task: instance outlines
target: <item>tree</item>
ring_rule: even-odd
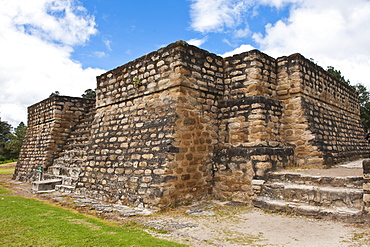
[[[83,94],[82,95],[83,98],[95,99],[96,95],[96,94],[95,90],[89,89],[85,90],[85,93]]]
[[[9,155],[9,153],[7,149],[6,148],[6,143],[9,142],[9,134],[10,134],[12,130],[12,126],[6,122],[5,121],[1,121],[1,118],[0,120],[0,161],[2,160],[6,160]]]
[[[350,81],[345,79],[342,75],[340,70],[336,70],[333,66],[328,66],[327,68],[327,72],[335,77],[340,81],[348,85],[350,85]]]
[[[358,94],[360,106],[360,115],[361,121],[364,127],[365,131],[369,130],[370,128],[370,93],[368,92],[366,87],[362,84],[359,83],[354,86],[354,87],[356,91]]]
[[[358,93],[360,106],[364,106],[369,102],[370,98],[370,94],[367,90],[367,89],[363,84],[359,83],[354,86],[354,87],[357,93]]]
[[[14,159],[18,158],[23,142],[24,138],[26,134],[27,126],[22,122],[15,128],[13,133],[9,133],[8,136],[9,141],[5,144],[5,149],[8,150],[9,156],[10,159]]]

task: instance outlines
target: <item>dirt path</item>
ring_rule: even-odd
[[[166,234],[155,234],[158,237],[195,246],[282,246],[304,246],[311,247],[320,246],[327,247],[331,246],[335,247],[340,246],[370,246],[370,228],[366,225],[350,225],[337,222],[313,219],[304,217],[283,215],[267,213],[261,210],[255,208],[243,206],[233,206],[221,205],[215,202],[210,210],[216,214],[212,216],[190,216],[183,213],[167,214],[151,216],[151,220],[161,220],[165,222],[171,222],[171,221],[197,225],[197,227],[177,229],[173,229]]]
[[[199,247],[218,246],[283,246],[287,247],[292,246],[326,247],[351,246],[370,246],[370,229],[369,225],[346,224],[332,221],[312,219],[304,217],[267,213],[259,209],[240,204],[228,202],[214,201],[181,207],[147,216],[124,218],[109,214],[103,216],[109,220],[122,221],[133,220],[162,231],[146,230],[157,237]],[[42,199],[40,196],[29,191],[31,185],[11,182],[11,174],[0,174],[0,184],[14,191],[14,195]]]

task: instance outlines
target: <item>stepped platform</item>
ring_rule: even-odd
[[[32,190],[39,193],[46,192],[54,191],[56,186],[61,184],[62,182],[62,180],[60,179],[45,179],[47,180],[36,181],[32,182]]]
[[[269,173],[266,180],[261,184],[260,195],[253,200],[254,206],[273,211],[280,211],[293,213],[320,218],[326,218],[335,219],[347,222],[361,222],[365,221],[363,211],[364,204],[363,201],[363,175],[362,160],[339,165],[329,169],[306,169],[284,170]]]
[[[86,151],[89,138],[90,134],[91,125],[93,120],[94,112],[89,112],[81,119],[79,124],[77,124],[71,132],[63,148],[63,150],[59,155],[54,161],[52,165],[48,167],[48,168],[43,175],[44,180],[35,183],[35,190],[37,190],[36,187],[47,187],[48,183],[47,181],[58,181],[58,183],[48,186],[54,190],[67,193],[72,193],[76,186],[81,170],[81,163],[85,160],[86,156]]]

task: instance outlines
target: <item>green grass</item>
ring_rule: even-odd
[[[118,224],[104,221],[93,217],[89,217],[36,200],[26,198],[4,195],[7,191],[0,186],[0,246],[85,246],[129,246],[141,247],[154,246],[186,246],[163,240],[156,239],[141,230],[136,226],[119,226]]]
[[[7,190],[2,186],[0,186],[0,200],[2,200],[1,197],[2,199],[1,195],[8,194],[12,192],[8,190]]]
[[[15,161],[11,161],[9,162],[1,164],[0,162],[0,174],[13,174],[15,169],[16,168],[3,168],[3,166],[13,163]]]
[[[0,166],[0,174],[13,174],[15,169],[13,168],[1,168]]]

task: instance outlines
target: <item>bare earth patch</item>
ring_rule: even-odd
[[[192,245],[193,246],[281,246],[321,246],[325,247],[350,246],[370,246],[370,240],[369,236],[370,230],[369,225],[351,225],[333,221],[313,219],[305,217],[282,214],[273,214],[248,206],[242,206],[236,207],[224,205],[219,205],[225,203],[215,202],[216,204],[211,210],[216,214],[212,216],[193,216],[177,212],[170,212],[149,217],[152,220],[172,221],[196,224],[198,227],[192,227],[176,229],[171,229],[165,234],[156,233],[155,236],[157,237]],[[146,217],[145,221],[149,221]]]

